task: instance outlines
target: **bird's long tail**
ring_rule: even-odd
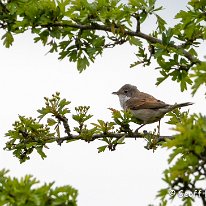
[[[184,107],[187,106],[195,104],[191,102],[184,102],[186,103],[175,104],[171,106],[172,110],[178,108]]]

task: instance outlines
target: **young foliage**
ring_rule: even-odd
[[[195,69],[201,61],[198,58],[196,48],[206,37],[206,30],[204,25],[205,19],[205,11],[206,7],[204,2],[191,0],[188,4],[188,8],[184,11],[180,11],[175,17],[180,21],[173,27],[168,27],[165,20],[157,13],[164,8],[156,6],[156,0],[143,0],[139,1],[131,0],[127,3],[123,3],[118,0],[96,0],[92,1],[82,0],[67,1],[43,0],[34,1],[32,0],[18,1],[5,1],[1,2],[0,7],[1,12],[0,17],[0,28],[6,30],[2,37],[3,43],[6,47],[10,47],[14,40],[13,36],[29,30],[35,35],[34,40],[36,42],[41,41],[43,45],[51,46],[49,52],[59,52],[59,59],[67,58],[71,61],[77,63],[77,69],[81,72],[87,68],[91,62],[95,61],[97,55],[101,55],[106,48],[111,48],[117,45],[121,45],[128,42],[133,46],[137,47],[136,60],[130,67],[134,67],[138,65],[149,66],[154,58],[159,65],[160,73],[161,76],[157,79],[157,85],[169,77],[180,83],[181,91],[185,91],[192,82],[190,73],[194,72],[194,75],[198,76],[199,72]],[[156,19],[156,29],[148,34],[142,32],[142,25],[147,24],[147,20],[150,16]],[[193,91],[198,90],[198,84]]]
[[[103,120],[98,120],[97,123],[92,123],[88,124],[88,120],[93,116],[87,112],[89,112],[89,106],[81,106],[75,107],[76,114],[71,114],[68,105],[71,103],[65,99],[60,97],[60,93],[56,92],[51,98],[44,97],[45,102],[45,106],[38,110],[39,115],[37,119],[31,118],[27,118],[23,116],[19,116],[19,120],[13,124],[13,129],[8,131],[5,135],[8,140],[4,149],[6,150],[13,151],[14,156],[18,158],[21,164],[22,163],[29,159],[32,152],[36,150],[39,155],[44,159],[46,155],[43,149],[48,149],[48,144],[55,142],[60,146],[64,141],[69,142],[77,140],[82,140],[88,142],[99,140],[105,144],[105,145],[98,147],[98,152],[102,152],[108,149],[114,151],[118,145],[125,143],[125,137],[129,137],[136,136],[141,138],[145,137],[148,142],[147,146],[151,149],[156,147],[157,142],[154,142],[155,137],[154,133],[152,136],[148,133],[144,135],[135,134],[130,127],[130,123],[141,124],[141,121],[133,117],[130,111],[119,111],[111,108],[113,121],[107,122]],[[71,131],[69,117],[68,118],[69,113],[71,120],[75,121],[78,124]],[[46,118],[46,123],[40,123]],[[76,132],[73,135],[72,131]],[[64,133],[66,136],[61,135]]]
[[[192,95],[194,95],[196,93],[200,86],[206,86],[206,62],[202,62],[202,63],[193,68],[193,73],[191,74],[191,78],[192,78],[194,82],[192,86]],[[205,94],[206,96],[206,93]]]
[[[46,144],[50,142],[54,134],[50,132],[50,128],[46,125],[41,124],[35,119],[31,118],[27,118],[23,116],[19,116],[19,120],[15,122],[12,126],[13,126],[13,129],[8,131],[5,135],[9,140],[6,144],[5,148],[4,149],[11,151],[13,151],[14,156],[18,158],[19,159],[21,163],[29,159],[30,159],[30,154],[34,151],[32,150],[36,150],[42,158],[43,160],[46,156],[46,155],[42,149],[47,148]]]
[[[174,125],[174,129],[177,133],[173,139],[167,139],[163,146],[168,149],[172,150],[168,160],[169,168],[164,171],[164,176],[163,180],[168,184],[167,188],[161,189],[158,194],[158,197],[163,201],[171,199],[179,198],[181,194],[183,198],[181,198],[183,205],[192,205],[196,198],[201,198],[204,206],[205,204],[204,187],[202,188],[198,187],[203,180],[205,180],[206,172],[205,174],[206,157],[205,159],[206,151],[206,117],[199,114],[200,115],[195,114],[190,116],[189,117],[187,112],[180,114],[176,114],[172,116],[173,120],[169,123]],[[193,194],[193,196],[184,197],[187,193]],[[194,193],[196,191],[202,191],[199,195]],[[169,191],[174,191],[173,196]],[[178,121],[181,116],[181,122]]]
[[[39,181],[35,178],[30,175],[25,176],[20,179],[15,178],[11,178],[8,174],[9,171],[4,169],[0,171],[0,205],[17,206],[22,206],[26,205],[33,206],[49,206],[47,205],[54,206],[77,206],[77,197],[78,193],[77,190],[68,185],[63,186],[59,187],[54,187],[54,183],[48,183],[50,184],[45,183],[44,185],[39,185]]]
[[[74,127],[74,131],[78,133],[80,138],[82,138],[84,140],[89,142],[90,141],[93,139],[93,136],[96,132],[96,128],[89,129],[87,128],[87,124],[84,123],[92,117],[92,115],[88,114],[87,114],[90,107],[88,106],[78,106],[80,107],[75,107],[76,114],[71,116],[73,117],[72,118],[78,123],[78,127]]]

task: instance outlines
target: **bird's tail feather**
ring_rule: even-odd
[[[172,109],[180,108],[183,107],[195,104],[191,102],[186,102],[184,103],[176,104],[172,105]]]

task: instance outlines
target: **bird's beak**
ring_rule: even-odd
[[[112,94],[116,95],[120,94],[117,92],[112,92]]]

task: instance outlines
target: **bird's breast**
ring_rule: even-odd
[[[129,97],[125,95],[118,95],[119,97],[120,104],[123,109],[127,109],[125,107],[125,102],[131,98],[132,97]]]

